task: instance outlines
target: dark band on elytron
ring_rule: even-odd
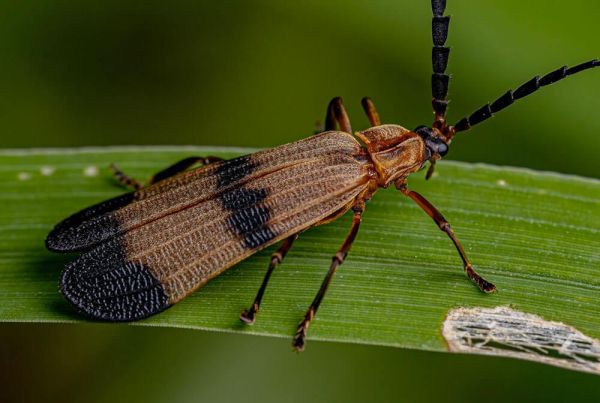
[[[229,191],[225,191],[218,197],[224,209],[229,211],[228,226],[243,239],[244,245],[247,249],[257,249],[277,236],[268,224],[271,216],[271,211],[261,203],[268,195],[267,189],[250,189],[240,186]],[[243,156],[225,162],[217,168],[217,187],[223,189],[251,175],[258,166],[253,160],[251,156]]]

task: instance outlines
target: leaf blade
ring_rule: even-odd
[[[479,164],[442,162],[435,178],[426,183],[420,174],[410,178],[410,186],[428,197],[448,218],[480,273],[498,285],[497,295],[482,295],[463,275],[460,261],[449,240],[414,204],[391,189],[378,192],[367,207],[361,231],[348,258],[335,277],[308,338],[383,345],[442,351],[446,346],[440,331],[447,310],[461,306],[492,307],[506,305],[575,327],[590,336],[600,338],[600,315],[596,307],[600,291],[600,180]],[[82,320],[58,294],[58,272],[71,257],[52,254],[44,250],[43,239],[53,225],[70,213],[120,193],[105,167],[116,161],[125,172],[144,178],[173,161],[191,154],[213,154],[229,157],[252,150],[197,147],[114,147],[77,150],[0,151],[0,274],[0,321],[71,322]],[[232,269],[168,311],[138,323],[143,325],[183,327],[290,337],[319,286],[333,254],[349,228],[349,216],[303,233],[283,264],[274,274],[255,326],[246,328],[238,320],[239,311],[250,303],[263,277],[271,248],[256,255]]]

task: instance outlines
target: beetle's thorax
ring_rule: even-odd
[[[379,177],[378,184],[383,187],[387,187],[392,182],[398,179],[403,178],[420,169],[428,159],[425,141],[417,134],[405,128],[398,125],[387,124],[369,128],[369,129],[356,133],[357,137],[366,145],[367,151],[374,165]]]

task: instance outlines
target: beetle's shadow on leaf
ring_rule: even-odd
[[[26,249],[24,255],[32,257],[23,262],[23,268],[25,272],[30,273],[31,280],[41,284],[48,291],[53,291],[56,296],[47,302],[47,310],[55,315],[70,319],[80,319],[76,312],[61,295],[59,289],[59,280],[61,271],[67,263],[74,259],[75,254],[55,254],[46,250],[43,246],[34,246]]]

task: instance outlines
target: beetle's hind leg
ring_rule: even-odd
[[[299,325],[292,344],[293,349],[297,351],[304,351],[306,334],[311,322],[314,318],[327,289],[337,269],[344,261],[355,239],[358,232],[364,207],[364,201],[360,200],[353,208],[354,214],[351,228],[346,238],[332,259],[332,262],[326,276],[321,285],[319,290],[308,309],[303,320]]]
[[[114,164],[110,164],[110,168],[113,173],[113,177],[123,186],[131,190],[136,191],[142,189],[145,185],[137,179],[131,177],[123,172],[123,171]]]
[[[196,164],[207,165],[223,160],[223,158],[212,156],[201,157],[193,156],[184,159],[158,172],[148,181],[148,185],[150,185],[175,175],[186,170],[187,169]],[[122,185],[134,191],[141,189],[146,186],[143,182],[131,177],[118,168],[115,164],[111,164],[110,167],[116,180]]]
[[[212,156],[208,156],[204,157],[192,156],[194,157],[189,157],[177,162],[154,175],[149,182],[149,184],[153,184],[162,180],[166,179],[186,170],[187,169],[196,164],[199,164],[203,166],[209,165],[216,162],[223,161],[223,158]]]
[[[495,285],[489,282],[482,277],[475,271],[464,250],[461,244],[455,235],[449,223],[437,209],[426,199],[420,194],[407,188],[405,184],[400,184],[396,186],[402,193],[416,202],[419,207],[434,220],[438,227],[448,235],[454,244],[463,262],[464,268],[467,275],[478,287],[482,292],[489,293],[496,291]]]
[[[272,273],[277,266],[277,265],[281,263],[292,246],[293,242],[298,238],[298,233],[286,238],[280,247],[272,254],[269,266],[262,283],[250,308],[243,311],[240,315],[240,320],[248,324],[253,324],[255,320],[256,315],[259,311],[261,302],[268,283]]]

